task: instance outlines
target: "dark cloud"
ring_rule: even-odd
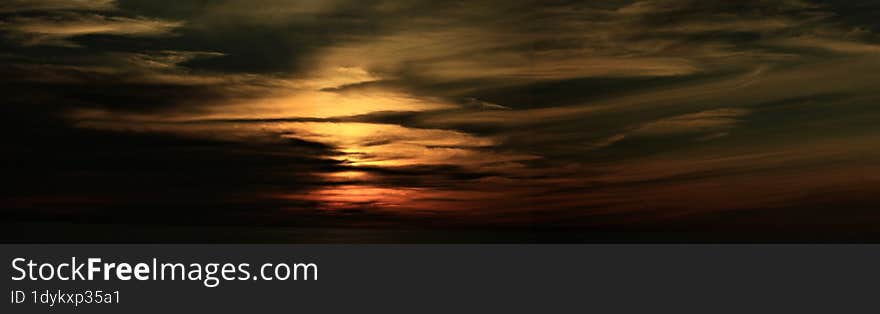
[[[27,216],[49,217],[89,221],[93,219],[146,220],[164,216],[171,220],[180,219],[191,221],[222,221],[238,216],[254,219],[285,206],[283,202],[273,201],[268,195],[280,192],[291,193],[312,189],[323,183],[312,174],[339,168],[339,164],[325,157],[333,153],[332,148],[316,143],[293,141],[280,145],[245,144],[212,140],[182,138],[170,135],[126,133],[82,130],[47,124],[42,120],[23,123],[20,127],[6,126],[18,131],[15,135],[7,135],[4,174],[9,184],[3,192],[6,215],[14,212]],[[216,206],[228,208],[230,212],[219,210]],[[80,210],[92,213],[82,217]],[[194,207],[193,211],[181,209]]]

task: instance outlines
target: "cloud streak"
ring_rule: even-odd
[[[40,12],[66,10],[89,11],[105,11],[115,9],[115,0],[10,0],[3,3],[0,7],[0,13],[19,12]]]
[[[157,36],[168,35],[176,28],[180,27],[182,23],[178,22],[136,17],[137,18],[106,16],[91,14],[68,13],[49,17],[24,17],[16,18],[4,23],[3,27],[11,38],[26,46],[51,45],[75,47],[79,45],[69,39],[89,35],[141,36]]]

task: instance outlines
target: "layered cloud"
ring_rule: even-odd
[[[171,21],[139,17],[106,16],[102,14],[70,12],[65,12],[44,16],[14,17],[3,23],[2,27],[9,38],[26,46],[46,45],[69,46],[77,46],[77,44],[69,39],[83,36],[94,35],[108,35],[142,37],[147,36],[161,36],[170,34],[174,29],[181,26],[183,22]]]
[[[855,14],[854,4],[832,1],[703,1],[667,0],[583,2],[483,1],[440,3],[430,1],[265,1],[174,2],[148,1],[37,1],[0,5],[4,44],[2,90],[10,98],[9,115],[25,119],[9,125],[29,132],[20,136],[21,178],[44,164],[23,162],[38,153],[46,163],[63,163],[58,182],[90,181],[66,194],[61,186],[47,194],[63,204],[82,206],[78,189],[101,189],[124,174],[151,179],[131,188],[178,186],[188,195],[159,194],[164,205],[181,198],[198,208],[226,207],[233,216],[268,222],[287,212],[285,224],[301,218],[311,223],[336,225],[437,224],[709,229],[719,226],[746,229],[790,216],[789,225],[822,228],[818,215],[846,222],[845,215],[823,211],[838,204],[854,210],[878,205],[863,196],[877,191],[875,129],[880,45],[874,23]],[[151,143],[129,163],[102,168],[88,161],[123,153],[126,138]],[[68,162],[49,158],[56,132],[68,143],[107,142],[93,155],[63,144],[58,151],[82,157]],[[106,195],[107,208],[145,208],[148,196],[116,189]],[[39,193],[30,191],[31,198],[8,196],[18,209],[40,211]],[[178,161],[181,171],[160,167],[164,176],[154,177],[146,165]],[[203,200],[214,189],[231,195],[216,202]],[[730,214],[744,219],[746,227],[724,219]],[[214,180],[200,189],[198,182]]]
[[[4,1],[0,8],[0,13],[5,13],[16,12],[20,13],[25,12],[41,12],[50,11],[69,10],[82,11],[111,10],[115,8],[115,0],[11,0],[9,1]]]

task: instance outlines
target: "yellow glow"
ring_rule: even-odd
[[[385,188],[371,186],[357,185],[345,185],[319,190],[311,193],[305,197],[307,199],[318,200],[326,204],[324,209],[342,209],[355,207],[374,206],[384,208],[398,207],[409,201],[410,195],[417,192],[417,189]]]
[[[369,174],[362,171],[340,171],[336,172],[321,174],[316,174],[323,177],[328,181],[333,182],[359,181],[368,180],[374,177]]]
[[[452,104],[422,99],[415,99],[403,94],[392,92],[366,91],[348,92],[344,94],[330,91],[298,91],[290,94],[255,100],[251,99],[241,100],[218,106],[214,110],[199,118],[206,119],[265,119],[299,117],[324,118],[359,115],[380,111],[419,111],[452,108]]]
[[[175,112],[140,114],[114,113],[93,110],[76,112],[74,116],[80,127],[147,132],[168,132],[191,137],[212,138],[227,141],[280,143],[289,138],[327,144],[340,154],[321,157],[335,159],[352,170],[313,174],[332,184],[304,195],[285,195],[279,197],[317,201],[326,209],[357,208],[367,206],[384,209],[405,208],[409,209],[445,208],[441,203],[474,197],[454,192],[402,186],[390,187],[380,186],[384,175],[357,170],[357,167],[390,168],[412,166],[452,165],[473,170],[500,171],[521,168],[520,161],[537,158],[529,155],[498,152],[490,149],[498,144],[499,139],[443,129],[421,129],[392,124],[345,122],[309,122],[265,121],[261,120],[284,118],[335,118],[387,111],[419,111],[455,108],[459,105],[428,98],[420,98],[394,90],[369,88],[348,90],[337,89],[346,85],[372,82],[382,78],[357,67],[328,67],[319,70],[311,78],[280,81],[278,91],[259,99],[234,99],[210,106],[199,112]],[[255,120],[243,122],[210,121],[215,120]]]

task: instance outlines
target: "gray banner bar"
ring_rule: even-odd
[[[848,313],[858,310],[877,312],[879,245],[455,245],[0,245],[4,269],[4,300],[1,313],[260,313],[333,312],[408,313],[433,312],[534,313],[715,313],[719,312]],[[13,259],[17,257],[55,263],[98,256],[103,262],[148,263],[154,258],[162,262],[199,263],[313,263],[318,266],[319,280],[275,281],[224,281],[212,289],[197,281],[14,281]],[[32,300],[48,290],[49,294],[100,290],[105,293],[119,291],[117,304],[58,304],[52,307]],[[27,293],[27,301],[15,305],[15,290]]]

